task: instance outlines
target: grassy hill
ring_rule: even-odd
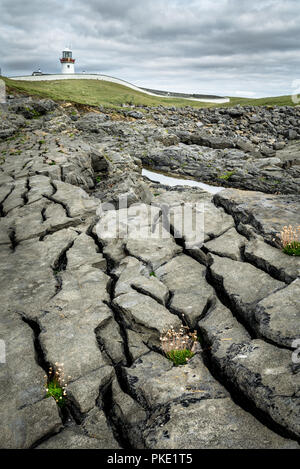
[[[64,80],[32,82],[24,81],[17,81],[2,77],[6,84],[9,92],[18,91],[30,95],[50,98],[59,101],[68,101],[88,105],[110,107],[119,107],[123,104],[129,104],[149,106],[174,106],[178,107],[191,106],[196,108],[205,107],[229,107],[237,105],[271,106],[275,105],[282,106],[290,106],[294,105],[290,96],[283,96],[257,99],[241,98],[231,98],[231,102],[226,104],[205,103],[197,101],[192,101],[180,98],[167,98],[150,96],[121,85],[105,81],[93,80]]]

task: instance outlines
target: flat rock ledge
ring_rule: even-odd
[[[152,145],[171,150],[181,140],[194,151],[193,145],[206,145],[205,154],[230,148],[230,159],[239,157],[238,150],[253,154],[254,150],[218,136],[211,137],[184,133],[183,127],[169,133],[164,130],[176,112],[139,119],[139,125],[127,114],[81,113],[72,107],[61,107],[52,102],[21,99],[2,107],[0,143],[0,277],[1,281],[0,344],[5,344],[5,353],[0,363],[0,448],[77,449],[198,449],[299,448],[300,368],[295,356],[294,343],[299,337],[299,300],[300,265],[298,259],[282,254],[273,238],[284,224],[299,223],[299,195],[279,195],[233,189],[227,189],[214,196],[200,189],[159,186],[141,177],[141,160],[137,154],[147,136]],[[184,366],[175,367],[160,351],[160,336],[166,329],[183,325],[196,330],[200,341],[194,357]],[[67,386],[66,405],[63,412],[52,398],[46,398],[45,376],[56,363],[63,364]],[[204,224],[197,226],[193,236],[182,232],[179,215],[182,202],[189,203],[193,212],[201,202]],[[227,114],[246,128],[261,124],[254,112],[245,115]],[[282,139],[286,131],[279,111],[272,116],[282,127]],[[130,202],[128,213],[123,206],[124,194]],[[280,167],[279,162],[264,162],[269,168]],[[279,161],[292,161],[289,152]],[[287,179],[296,171],[294,162]],[[193,120],[188,113],[179,119]],[[226,119],[221,112],[215,118]],[[143,237],[137,236],[142,227]]]

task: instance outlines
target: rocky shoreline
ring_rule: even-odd
[[[299,338],[300,261],[281,252],[275,237],[284,224],[300,225],[300,159],[299,108],[175,109],[171,108],[110,110],[76,107],[69,103],[59,105],[51,101],[17,97],[0,106],[0,247],[1,293],[0,338],[6,343],[6,362],[0,364],[0,448],[9,448],[187,449],[198,448],[299,448],[299,364],[292,360],[293,341]],[[187,365],[177,367],[161,353],[159,338],[166,328],[180,326],[183,322],[196,331],[200,340],[197,352]],[[142,165],[229,188],[213,196],[199,188],[169,187],[154,183],[141,176]],[[44,376],[55,363],[62,363],[68,381],[67,404],[63,410],[45,395]],[[204,221],[203,246],[181,230],[179,213],[184,202],[195,212],[202,203]],[[164,233],[166,217],[171,227],[170,235],[136,239],[136,228],[142,226],[152,234]],[[125,218],[123,204],[126,198],[129,208]]]

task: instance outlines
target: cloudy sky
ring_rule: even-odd
[[[76,71],[108,74],[145,87],[185,92],[192,92],[254,97],[290,94],[295,86],[294,80],[300,80],[300,0],[103,0],[0,0],[0,66],[4,75],[9,76],[31,73],[40,67],[44,73],[60,73],[59,57],[63,48],[71,44],[76,64]]]

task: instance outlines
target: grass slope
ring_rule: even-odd
[[[59,101],[68,101],[88,105],[110,107],[119,107],[123,104],[130,104],[148,106],[173,106],[180,107],[191,106],[196,108],[211,107],[229,107],[237,105],[272,106],[276,105],[281,106],[290,106],[294,105],[290,96],[283,96],[257,99],[241,98],[231,98],[231,102],[226,104],[205,103],[196,101],[192,101],[179,98],[171,98],[155,97],[138,92],[125,86],[105,81],[93,80],[62,80],[38,82],[17,81],[2,77],[8,87],[8,91],[19,91],[31,95],[50,98]]]

